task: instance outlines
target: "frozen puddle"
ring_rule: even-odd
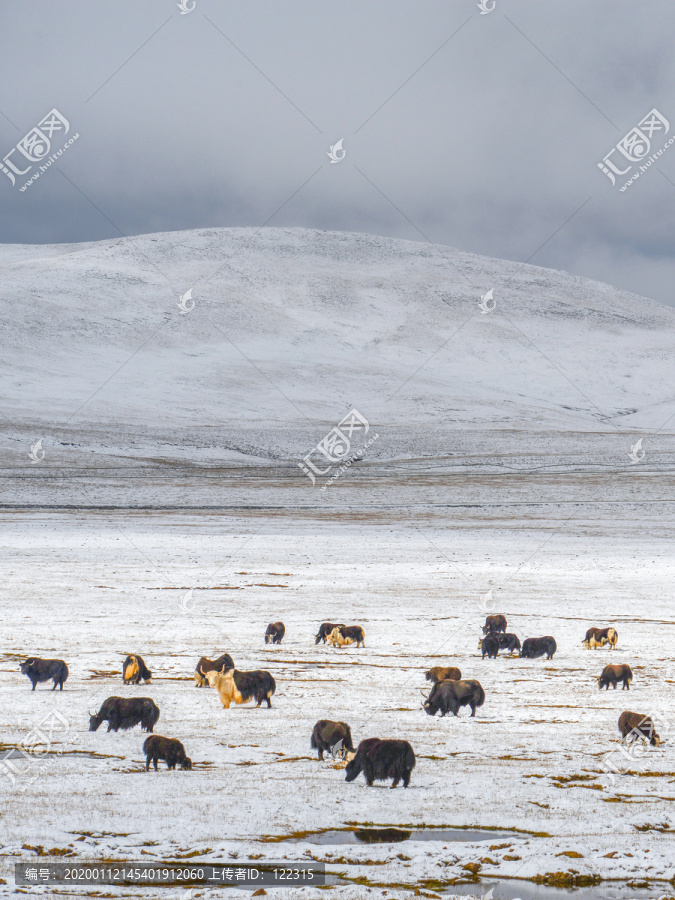
[[[417,841],[454,842],[473,842],[523,839],[524,835],[505,831],[496,831],[440,828],[405,829],[392,827],[382,828],[372,828],[356,828],[330,829],[306,834],[302,836],[284,839],[283,843],[306,843],[324,845],[398,843],[409,840]]]

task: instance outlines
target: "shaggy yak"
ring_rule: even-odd
[[[123,679],[125,684],[138,684],[143,680],[148,683],[152,677],[152,673],[147,667],[142,657],[138,655],[128,655],[124,662],[123,669]]]
[[[633,678],[633,674],[631,668],[626,664],[615,665],[609,664],[604,669],[598,681],[600,691],[604,687],[608,690],[611,683],[615,690],[618,682],[623,682],[622,689],[630,690],[630,683]]]
[[[370,738],[360,742],[354,758],[346,765],[346,782],[352,782],[362,771],[366,779],[368,786],[372,786],[374,780],[385,780],[392,778],[391,788],[395,788],[402,779],[404,787],[408,787],[412,770],[416,763],[414,751],[409,742],[404,740],[383,740],[376,738]]]
[[[447,679],[459,681],[461,678],[461,672],[459,668],[453,667],[447,667],[435,666],[425,673],[425,679],[435,683]]]
[[[506,632],[507,622],[505,616],[499,614],[495,615],[489,615],[487,616],[485,625],[482,630],[485,635],[491,632]]]
[[[207,672],[207,677],[211,686],[216,686],[224,708],[228,710],[233,700],[237,704],[245,703],[252,699],[256,700],[256,706],[260,707],[262,702],[266,700],[267,708],[271,708],[271,696],[275,693],[276,685],[274,678],[269,672],[262,670],[243,672],[233,668],[227,670],[222,674],[211,671]]]
[[[618,632],[612,627],[602,629],[595,627],[591,627],[586,633],[585,638],[581,645],[588,649],[596,649],[604,646],[608,643],[610,650],[614,649],[618,641]]]
[[[339,623],[323,622],[319,627],[319,631],[315,637],[315,644],[322,642],[325,644],[328,638],[335,628],[342,628],[347,627]]]
[[[198,663],[195,672],[195,682],[197,687],[208,686],[207,673],[210,671],[221,673],[229,669],[234,668],[234,663],[230,655],[226,653],[214,661],[206,657],[202,657]]]
[[[276,622],[268,625],[265,634],[265,643],[280,644],[285,634],[285,626],[283,622]]]
[[[450,711],[457,717],[461,706],[467,705],[471,707],[471,716],[474,717],[476,708],[482,706],[485,700],[485,693],[479,682],[475,680],[457,681],[444,680],[435,684],[428,696],[421,692],[426,699],[423,704],[426,713],[433,716],[440,710],[443,717]]]
[[[353,754],[354,750],[350,728],[346,723],[327,720],[319,720],[314,727],[311,738],[311,747],[318,751],[318,759],[322,761],[324,752],[329,753],[335,758],[340,755],[344,759],[349,751]]]
[[[357,647],[361,646],[365,646],[365,635],[362,626],[336,626],[328,637],[327,642],[328,643],[338,647],[348,646],[355,643]]]
[[[509,633],[500,633],[495,635],[499,642],[500,651],[501,649],[508,650],[511,655],[516,649],[519,653],[521,649],[521,644],[517,635]]]
[[[494,633],[489,633],[479,641],[479,647],[482,653],[482,658],[484,659],[486,655],[490,658],[497,658],[500,648],[500,644],[497,635]]]
[[[630,734],[633,736],[633,742],[640,738],[648,740],[652,746],[656,746],[660,744],[661,740],[656,732],[652,719],[647,716],[628,711],[624,711],[620,716],[618,722],[618,726],[622,736],[622,744]]]
[[[90,731],[96,731],[103,721],[108,721],[107,731],[127,730],[139,724],[146,732],[152,732],[154,727],[160,716],[160,710],[150,698],[141,698],[127,699],[116,697],[109,697],[103,703],[97,714],[90,713]]]
[[[177,764],[184,770],[190,770],[192,766],[192,761],[186,754],[183,744],[178,740],[153,734],[144,741],[143,750],[146,756],[146,772],[149,768],[152,760],[156,772],[158,768],[158,759],[166,760],[168,769],[175,769]]]
[[[524,658],[536,658],[545,655],[548,660],[552,659],[557,649],[557,645],[555,639],[550,636],[538,638],[529,638],[524,641],[519,655]]]
[[[32,684],[32,690],[34,691],[37,683],[45,682],[49,680],[53,680],[53,691],[58,685],[62,692],[64,682],[67,680],[69,672],[66,664],[63,660],[57,659],[44,659],[32,657],[20,664],[20,671],[29,678]]]

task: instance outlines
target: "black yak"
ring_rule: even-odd
[[[265,643],[280,644],[285,634],[285,626],[283,622],[276,622],[268,625],[265,634]]]
[[[345,757],[348,751],[352,754],[354,750],[350,728],[346,723],[327,720],[319,720],[314,727],[311,738],[311,747],[318,751],[318,759],[322,761],[324,752],[330,753],[334,758],[338,756]]]
[[[435,683],[447,679],[459,681],[461,678],[461,672],[459,668],[453,667],[448,667],[436,666],[427,671],[425,675],[425,679]]]
[[[582,644],[586,649],[596,649],[604,646],[608,643],[610,650],[614,649],[618,641],[618,632],[612,627],[601,629],[597,627],[591,627],[586,633],[585,638]]]
[[[368,786],[372,786],[373,781],[392,778],[391,788],[395,788],[402,779],[404,787],[408,787],[412,770],[416,764],[415,755],[412,747],[408,741],[371,738],[360,742],[354,758],[346,765],[346,782],[352,782],[362,771],[366,779]]]
[[[336,626],[327,638],[327,643],[340,647],[347,646],[356,643],[357,647],[361,646],[365,646],[365,637],[364,630],[360,625],[350,626],[340,625],[342,626]]]
[[[142,698],[126,699],[118,697],[109,697],[103,703],[97,714],[90,713],[90,720],[89,731],[96,731],[103,721],[108,721],[107,731],[127,730],[139,724],[143,730],[151,733],[160,715],[160,711],[151,698]]]
[[[195,682],[197,687],[209,686],[207,674],[210,670],[221,673],[229,669],[234,668],[234,662],[229,654],[225,653],[214,661],[204,656],[198,662],[195,672]]]
[[[323,622],[319,627],[319,631],[315,637],[315,644],[322,642],[325,644],[328,638],[335,628],[342,628],[347,627],[339,623]]]
[[[20,671],[29,678],[32,684],[32,690],[34,691],[37,683],[45,682],[49,680],[53,680],[53,691],[58,686],[62,691],[64,682],[67,680],[69,672],[66,664],[63,660],[57,659],[44,659],[32,657],[20,664]]]
[[[123,679],[125,684],[140,684],[141,680],[149,682],[152,676],[152,672],[147,667],[142,657],[133,653],[125,659],[123,667]]]
[[[622,744],[630,734],[633,736],[633,742],[640,738],[647,740],[653,746],[660,744],[661,740],[656,732],[654,724],[651,718],[647,716],[628,711],[623,711],[618,720],[618,725],[622,738]]]
[[[611,683],[615,690],[618,682],[622,682],[622,689],[630,690],[630,683],[633,678],[633,674],[629,665],[625,664],[616,664],[618,665],[609,664],[604,668],[602,674],[598,679],[598,683],[600,691],[604,687],[608,690]]]
[[[552,659],[557,649],[557,645],[555,639],[550,636],[546,636],[539,638],[529,638],[524,641],[519,655],[524,658],[535,658],[545,655],[548,660]]]
[[[482,630],[485,635],[491,632],[506,632],[507,622],[505,616],[499,614],[495,615],[488,615],[486,619],[485,625]]]
[[[497,658],[499,652],[500,646],[496,633],[492,632],[486,635],[479,643],[483,660],[486,655],[490,658]]]
[[[267,708],[271,708],[271,696],[275,693],[276,685],[274,678],[269,672],[262,670],[244,672],[231,668],[221,674],[211,671],[206,674],[210,684],[216,687],[224,708],[228,709],[233,701],[237,704],[245,703],[252,699],[256,699],[256,706],[260,707],[262,702],[266,700]]]
[[[521,644],[517,635],[509,633],[500,633],[495,635],[499,642],[500,649],[507,649],[511,655],[516,650],[520,652],[521,648]]]
[[[433,716],[440,710],[443,717],[450,711],[457,717],[461,706],[467,705],[471,707],[471,717],[475,716],[476,708],[482,706],[485,700],[485,693],[479,682],[475,680],[455,681],[446,680],[436,683],[433,687],[428,697],[422,693],[426,698],[423,704],[426,713]]]
[[[156,772],[158,768],[158,759],[166,760],[168,769],[175,769],[177,764],[184,770],[190,770],[192,766],[192,761],[186,754],[183,744],[178,740],[153,734],[144,741],[143,750],[146,756],[146,772],[149,768],[152,760]]]

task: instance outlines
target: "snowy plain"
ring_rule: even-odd
[[[297,896],[339,896],[486,895],[558,900],[576,883],[579,900],[667,897],[675,875],[674,822],[673,477],[672,310],[574,276],[410,242],[291,229],[211,229],[65,247],[1,247],[5,399],[3,410],[3,654],[0,660],[0,741],[10,749],[55,709],[69,725],[21,779],[4,779],[0,863],[10,892],[13,861],[56,848],[86,859],[314,859],[326,861],[343,884]],[[318,762],[308,746],[312,727],[320,717],[349,721],[354,737],[400,737],[411,741],[418,759],[409,790],[346,783],[339,761]],[[152,696],[162,711],[155,733],[181,738],[195,764],[191,772],[144,773],[141,731],[89,733],[88,714],[108,696]],[[324,491],[303,475],[297,463],[354,406],[378,437],[365,456]],[[194,688],[196,659],[228,651],[239,669],[267,668],[278,682],[272,709],[221,708],[215,690]],[[487,696],[475,719],[427,717],[421,707],[427,667],[450,664],[482,682]],[[481,659],[476,643],[486,612],[502,612],[519,638],[552,634],[559,645],[554,660]],[[320,833],[359,827],[486,829],[488,841],[408,840],[394,844],[329,843]],[[619,749],[617,719],[624,708],[660,717],[665,743],[627,761]],[[17,666],[28,655],[66,658],[71,672],[63,693],[31,688]],[[313,643],[323,620],[363,624],[367,647],[338,650]],[[595,680],[607,662],[629,662],[636,676],[630,692],[599,692]],[[154,674],[149,686],[123,687],[120,664],[128,652],[141,653]],[[589,625],[612,625],[620,632],[617,650],[586,651],[580,644]],[[288,629],[281,647],[264,646],[264,627],[281,618]],[[196,306],[184,315],[175,301],[192,286]],[[484,314],[477,302],[492,287],[498,307]],[[534,883],[559,872],[565,890]],[[40,437],[45,458],[33,463],[27,453]],[[107,895],[155,896],[110,888]],[[629,456],[640,437],[646,455]]]

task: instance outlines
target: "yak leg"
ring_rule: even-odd
[[[363,768],[363,772],[366,779],[367,784],[369,787],[373,785],[374,778],[374,774],[373,769],[368,760],[364,760]]]
[[[400,781],[400,776],[395,776],[393,779],[391,786],[392,789],[397,787]]]
[[[406,771],[403,775],[403,784],[404,788],[407,788],[409,784],[411,772],[410,770],[406,770]]]
[[[471,708],[472,712],[471,713],[471,717],[475,717],[476,708],[474,704],[471,704]]]
[[[322,748],[318,748],[318,759],[319,761],[323,761],[323,750]]]

